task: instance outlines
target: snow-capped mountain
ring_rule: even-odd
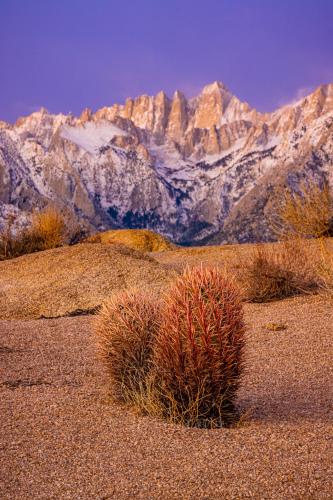
[[[125,104],[102,108],[95,113],[86,108],[78,119],[70,115],[51,115],[44,109],[18,120],[14,126],[0,121],[0,221],[12,210],[23,215],[37,207],[42,207],[50,201],[73,212],[96,228],[119,227],[147,227],[160,232],[181,243],[265,240],[271,236],[265,217],[270,210],[274,210],[274,191],[282,182],[295,185],[306,176],[326,178],[333,183],[333,84],[321,86],[311,94],[297,102],[283,107],[272,113],[261,114],[237,98],[222,83],[216,82],[205,87],[197,97],[189,100],[178,90],[170,100],[163,91],[152,97],[144,95],[134,99],[127,99]]]

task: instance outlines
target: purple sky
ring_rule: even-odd
[[[262,111],[269,111],[310,91],[321,83],[333,82],[333,0],[73,0],[0,0],[0,119],[12,121],[43,106],[50,111],[79,114],[85,106],[95,110],[143,93],[154,94],[163,88],[170,96],[177,87],[189,96],[197,94],[202,86],[215,80],[224,82],[234,94]]]

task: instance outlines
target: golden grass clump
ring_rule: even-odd
[[[159,304],[147,295],[139,291],[124,291],[114,296],[104,303],[95,320],[95,332],[97,336],[97,344],[98,354],[107,369],[112,387],[112,393],[116,399],[126,403],[130,403],[137,398],[136,393],[144,393],[146,389],[146,377],[151,368],[152,348],[160,324],[160,311]]]
[[[306,291],[319,289],[332,294],[333,286],[333,251],[331,237],[333,233],[333,199],[330,187],[327,181],[321,185],[310,182],[303,182],[297,192],[287,189],[280,193],[279,199],[276,200],[276,212],[274,220],[271,220],[271,227],[282,243],[284,258],[280,260],[279,269],[283,264],[285,274],[292,285],[289,289],[289,295]],[[261,259],[257,257],[257,265]],[[265,256],[266,260],[273,261]],[[284,280],[285,285],[287,280]]]
[[[48,207],[43,210],[33,214],[31,224],[28,228],[18,229],[16,226],[16,221],[14,216],[9,217],[6,225],[0,233],[0,259],[2,260],[16,257],[38,251],[59,247],[66,243],[68,236],[65,217],[56,209],[52,207]]]
[[[287,188],[281,193],[277,202],[275,216],[271,223],[272,229],[280,239],[293,237],[312,238],[317,238],[331,236],[333,235],[333,198],[327,182],[322,186],[306,183],[301,184],[299,191],[295,192]]]
[[[239,274],[244,290],[245,298],[252,302],[265,302],[294,296],[298,294],[316,292],[322,283],[317,271],[317,259],[315,248],[309,240],[293,239],[274,244],[256,245],[246,258],[242,260]]]
[[[317,271],[320,281],[321,291],[331,297],[333,296],[333,238],[322,238],[318,240],[317,247],[317,255],[319,255],[319,263],[317,267]]]
[[[88,238],[88,242],[97,243],[118,243],[123,244],[131,248],[144,252],[153,252],[170,250],[176,247],[166,238],[157,233],[154,232],[147,229],[116,229],[98,233]]]
[[[42,211],[33,214],[31,227],[28,232],[28,237],[30,239],[33,250],[31,251],[41,250],[45,250],[61,246],[65,243],[66,235],[66,225],[64,217],[58,210],[52,207],[48,207]]]

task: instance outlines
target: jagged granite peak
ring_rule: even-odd
[[[205,87],[195,98],[188,99],[179,90],[170,98],[162,91],[153,96],[144,95],[127,99],[124,103],[102,108],[94,113],[87,107],[78,118],[71,115],[52,114],[42,109],[20,119],[13,126],[0,121],[0,224],[12,210],[25,220],[33,208],[43,206],[51,201],[60,207],[69,210],[95,228],[122,227],[147,227],[160,232],[181,243],[265,240],[271,237],[267,223],[267,213],[274,208],[273,194],[279,184],[297,185],[305,175],[333,182],[333,84],[322,85],[310,94],[271,113],[261,113],[236,97],[219,81]]]
[[[79,119],[81,123],[84,123],[88,121],[91,121],[92,119],[93,114],[91,109],[89,108],[85,108],[82,112]]]
[[[154,98],[154,117],[153,130],[154,134],[158,135],[162,138],[165,133],[168,124],[168,120],[170,112],[171,104],[170,100],[167,96],[164,91],[160,91]]]
[[[224,116],[230,102],[233,97],[223,84],[219,82],[214,82],[213,84],[206,86],[197,98],[197,104],[195,113],[193,126],[196,128],[209,128],[212,126],[221,126],[224,121]]]
[[[183,93],[178,90],[176,90],[173,96],[170,111],[167,122],[167,137],[179,143],[183,141],[185,131],[187,127],[188,119],[188,104],[186,99]]]
[[[218,81],[214,81],[214,82],[203,87],[201,94],[209,94],[217,92],[224,92],[229,94],[230,93],[229,90],[222,82]]]
[[[11,128],[12,126],[8,123],[4,121],[0,120],[0,129],[3,128]]]
[[[184,100],[186,99],[184,93],[179,90],[175,90],[175,91],[172,98],[174,100]]]

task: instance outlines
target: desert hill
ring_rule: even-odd
[[[73,246],[68,246],[27,255],[10,260],[0,262],[0,319],[22,319],[46,317],[56,317],[91,312],[99,306],[104,299],[117,290],[136,287],[155,292],[161,289],[175,273],[156,261],[152,257],[119,244],[86,243]]]
[[[145,229],[134,229],[130,230],[124,229],[119,229],[117,230],[111,230],[98,233],[89,238],[87,241],[105,243],[119,243],[131,248],[144,252],[161,252],[177,248],[177,247],[164,237],[152,231]]]

